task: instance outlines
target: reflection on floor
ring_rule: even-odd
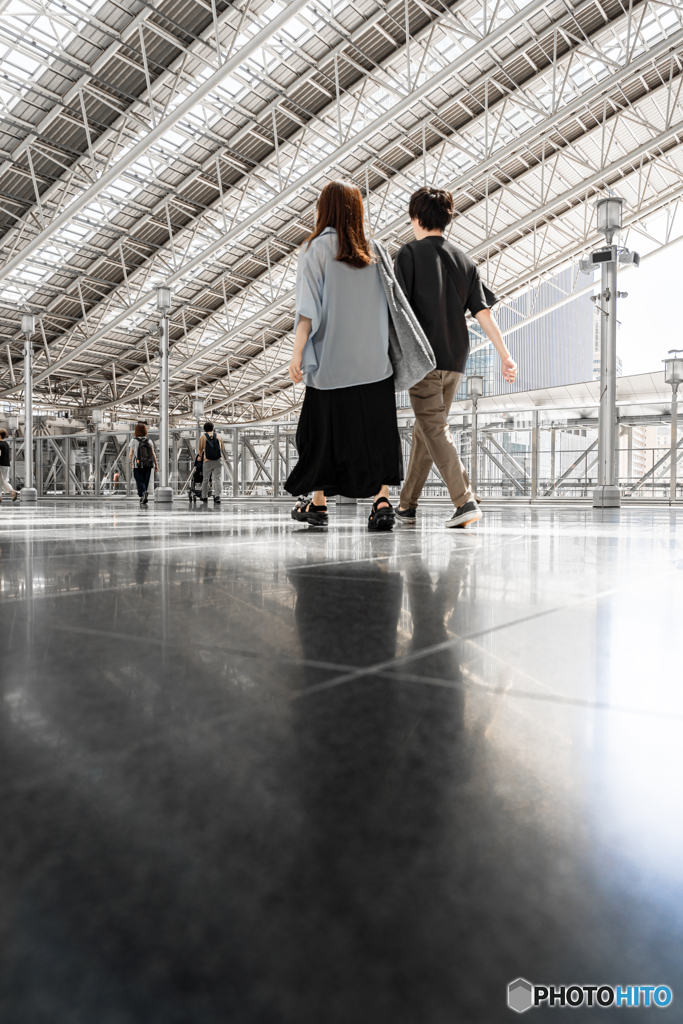
[[[668,984],[676,994],[667,1019],[681,1020],[683,918],[682,685],[683,515],[664,510],[492,509],[472,531],[444,531],[445,508],[422,513],[417,527],[368,535],[363,511],[333,511],[327,533],[296,527],[284,507],[223,504],[221,511],[163,513],[107,504],[42,505],[33,513],[3,504],[0,514],[2,948],[1,1020],[6,1024],[491,1024],[514,1016],[505,1006],[507,982],[521,976],[537,984]],[[629,1020],[649,1019],[653,1011],[631,1009]],[[538,1009],[533,1020],[553,1020],[553,1011]]]

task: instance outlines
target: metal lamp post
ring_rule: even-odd
[[[104,417],[103,409],[96,408],[91,411],[91,418],[95,429],[94,444],[94,468],[95,482],[94,491],[95,497],[100,497],[101,486],[100,479],[100,474],[101,470],[100,463],[101,458],[99,436],[99,429]]]
[[[172,304],[172,292],[170,287],[160,285],[157,289],[157,309],[161,316],[159,324],[159,349],[160,371],[159,403],[160,419],[160,485],[155,490],[154,498],[155,503],[172,504],[173,496],[172,489],[169,485],[169,322],[168,317]]]
[[[596,201],[597,228],[605,235],[606,246],[591,253],[589,258],[580,261],[581,271],[592,272],[599,264],[601,268],[601,292],[592,299],[598,303],[600,312],[601,359],[598,458],[598,485],[593,494],[593,507],[621,507],[621,490],[616,481],[615,463],[616,455],[616,377],[617,365],[616,346],[617,324],[617,299],[627,297],[627,293],[617,291],[617,273],[618,263],[631,263],[637,267],[641,259],[638,254],[613,244],[614,236],[621,231],[624,200],[616,196],[608,196]]]
[[[484,392],[484,378],[480,375],[472,375],[467,377],[467,396],[472,403],[470,478],[470,484],[473,492],[476,494],[478,483],[477,462],[478,464],[478,438],[477,434],[478,422],[478,418],[477,407],[478,399],[482,397]]]
[[[35,331],[35,317],[31,313],[22,315],[21,324],[21,330],[25,337],[24,350],[24,396],[25,416],[24,439],[24,457],[25,475],[24,486],[21,492],[21,503],[27,505],[33,505],[37,503],[37,490],[34,486],[33,443],[32,374],[32,346],[31,339]]]
[[[200,423],[204,416],[205,412],[205,403],[203,399],[195,398],[192,404],[193,415],[194,415],[196,422],[196,448],[198,449],[201,433]]]
[[[669,358],[663,360],[665,368],[665,381],[672,386],[671,420],[671,427],[670,478],[670,503],[676,502],[676,498],[678,446],[677,407],[677,394],[679,386],[683,381],[683,350],[669,350]]]

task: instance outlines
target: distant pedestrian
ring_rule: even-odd
[[[2,501],[2,491],[10,493],[13,501],[16,501],[19,495],[17,491],[12,488],[9,482],[9,472],[11,464],[11,453],[10,446],[6,439],[7,437],[7,432],[4,428],[0,430],[0,481],[2,489],[0,491],[0,505]]]
[[[152,469],[158,472],[158,463],[152,441],[147,435],[147,426],[142,423],[138,423],[135,428],[135,432],[129,451],[129,463],[133,471],[141,507],[146,507],[148,503],[148,490]]]
[[[213,479],[212,483],[213,491],[214,505],[220,504],[222,489],[222,468],[223,442],[222,438],[215,430],[212,422],[208,421],[204,424],[204,432],[200,437],[198,453],[202,459],[203,478],[202,485],[202,495],[201,500],[204,505],[208,505],[208,491],[212,475]]]

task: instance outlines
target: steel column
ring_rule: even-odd
[[[676,382],[672,387],[671,418],[671,452],[670,457],[671,461],[670,470],[670,495],[669,499],[671,503],[676,501],[677,469],[677,446],[678,442],[677,411],[677,399],[678,385]]]
[[[95,486],[94,489],[95,497],[100,497],[101,489],[101,456],[100,447],[99,424],[96,424],[95,429],[94,441],[95,445],[94,458]]]
[[[132,443],[133,433],[129,432],[127,440],[127,448],[123,462],[125,467],[126,489],[126,496],[130,498],[131,494],[133,471],[129,461],[129,454]]]
[[[171,459],[171,475],[170,484],[172,492],[175,493],[178,488],[178,457],[177,432],[173,431],[172,436]]]
[[[601,359],[598,460],[598,486],[593,493],[593,507],[621,507],[621,492],[615,481],[616,413],[616,346],[617,324],[617,246],[610,245],[611,258],[602,264],[602,288],[599,299],[601,311]]]
[[[535,410],[532,415],[531,446],[531,456],[532,460],[531,471],[531,490],[530,494],[531,500],[537,499],[538,493],[538,471],[540,430],[539,425],[539,412]]]
[[[71,491],[71,447],[70,438],[67,436],[63,438],[64,449],[65,483],[65,496],[69,498]]]
[[[478,444],[477,429],[478,425],[477,402],[477,398],[473,396],[472,401],[471,427],[470,438],[470,449],[471,453],[470,464],[470,484],[474,495],[476,496],[478,481]]]
[[[279,426],[274,426],[273,447],[272,477],[273,485],[273,496],[278,497],[280,493],[280,453],[279,444],[280,440],[279,431]]]
[[[628,424],[627,431],[627,482],[628,480],[627,486],[630,487],[633,475],[633,426]]]
[[[37,503],[37,491],[34,485],[33,432],[33,401],[32,358],[33,352],[31,339],[27,337],[24,344],[24,397],[25,413],[24,436],[24,486],[21,492],[21,499],[23,503],[33,504]]]
[[[237,427],[232,427],[232,434],[233,477],[232,482],[233,497],[239,497],[239,431]]]
[[[552,493],[555,488],[556,458],[556,428],[552,427],[551,432],[550,461],[550,489],[545,493]]]
[[[162,316],[159,325],[159,423],[159,486],[155,487],[154,498],[155,503],[172,503],[174,493],[169,485],[169,321],[167,316]]]
[[[36,487],[39,497],[43,497],[42,463],[43,465],[42,454],[42,440],[39,438],[36,439],[35,458],[35,467]]]

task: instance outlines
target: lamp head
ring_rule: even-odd
[[[21,330],[28,341],[35,332],[35,315],[28,313],[22,314],[21,323]]]
[[[608,244],[611,244],[613,236],[621,231],[622,227],[622,222],[624,199],[614,196],[609,196],[599,199],[596,204],[597,222],[597,229],[604,234]]]
[[[192,405],[193,414],[197,419],[201,419],[204,415],[205,407],[205,403],[203,399],[194,399]]]
[[[98,425],[102,423],[104,418],[104,413],[102,409],[98,408],[93,408],[91,411],[91,419],[94,424]]]
[[[483,396],[484,388],[484,378],[480,375],[472,375],[467,377],[467,397],[471,399],[474,398],[479,398]]]
[[[663,360],[665,368],[665,381],[672,386],[677,386],[683,383],[683,350],[670,350],[667,358]]]
[[[157,297],[157,308],[158,312],[165,316],[170,312],[172,305],[172,289],[166,285],[157,287],[156,291]]]

